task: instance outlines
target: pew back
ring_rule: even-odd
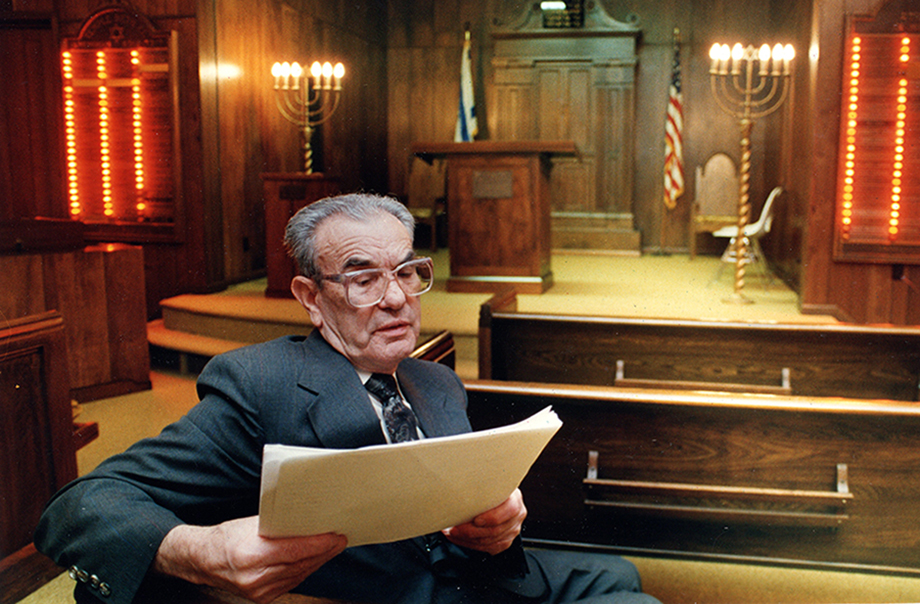
[[[551,404],[564,424],[523,481],[522,489],[529,512],[523,536],[533,544],[596,547],[631,553],[902,573],[920,575],[920,459],[920,406],[902,402],[732,393],[696,392],[476,380],[468,381],[469,414],[475,430],[516,422]]]
[[[517,312],[514,294],[503,293],[486,302],[480,310],[479,377],[485,379],[567,383],[591,385],[614,385],[617,380],[617,364],[621,365],[620,377],[629,380],[645,380],[647,387],[657,380],[676,388],[679,382],[693,382],[695,389],[724,389],[787,388],[794,395],[917,401],[920,382],[920,331],[916,328],[843,324],[815,325],[554,315]]]
[[[446,330],[438,332],[417,346],[410,356],[414,358],[443,364],[453,369],[455,368],[456,356],[456,351],[452,333]]]

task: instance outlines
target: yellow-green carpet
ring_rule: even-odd
[[[748,268],[742,293],[751,304],[725,302],[734,295],[734,266],[722,262],[715,256],[699,256],[691,261],[687,255],[656,256],[652,255],[637,257],[572,252],[554,254],[551,261],[553,285],[543,294],[518,294],[518,306],[520,311],[586,315],[792,323],[818,323],[835,322],[832,317],[820,315],[801,315],[797,294],[780,280],[763,274],[759,267]],[[448,329],[457,334],[475,334],[478,326],[479,306],[491,296],[486,293],[447,293],[446,288],[450,262],[448,249],[441,249],[432,254],[426,250],[418,253],[432,256],[435,268],[435,283],[432,290],[421,297],[423,332]],[[293,300],[268,300],[264,298],[265,280],[261,279],[233,286],[215,296],[198,296],[200,303],[216,307],[228,304],[225,312],[259,314],[287,321],[303,312]]]

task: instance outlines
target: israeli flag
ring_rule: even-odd
[[[478,132],[474,95],[471,61],[471,45],[468,33],[464,43],[462,54],[458,117],[455,130],[454,142],[467,142],[472,141]]]

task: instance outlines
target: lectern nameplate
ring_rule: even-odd
[[[479,199],[498,199],[509,198],[513,196],[513,173],[509,170],[501,170],[487,171],[477,170],[473,172],[473,197]]]

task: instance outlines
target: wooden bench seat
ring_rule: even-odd
[[[615,385],[619,370],[621,384],[638,385],[678,388],[682,382],[691,382],[690,389],[758,390],[799,395],[917,401],[920,382],[920,328],[834,324],[827,325],[760,323],[560,315],[517,312],[514,291],[496,295],[481,307],[479,330],[479,378],[488,379],[602,385]]]
[[[551,404],[564,423],[521,485],[529,511],[524,536],[531,544],[607,548],[626,553],[740,561],[920,575],[920,419],[920,406],[906,402],[812,397],[472,380],[467,382],[470,419],[478,430],[518,421]]]

